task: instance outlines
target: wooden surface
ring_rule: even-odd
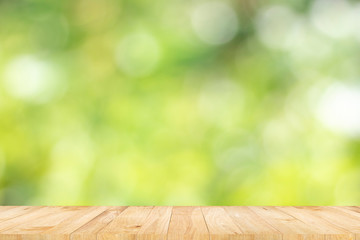
[[[82,240],[360,240],[360,207],[269,207],[239,206],[189,207],[138,206],[124,207],[48,207],[0,206],[0,240]]]

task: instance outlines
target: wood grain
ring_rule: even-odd
[[[137,233],[139,232],[141,227],[145,224],[148,216],[153,208],[154,207],[128,207],[108,225],[98,233],[98,239],[101,240],[136,240]]]
[[[189,207],[135,206],[128,207],[74,206],[61,207],[35,206],[0,206],[0,240],[360,240],[360,207],[355,206],[341,207],[293,207],[229,206],[199,207],[193,206]]]
[[[360,239],[360,218],[351,215],[335,209],[328,207],[295,207],[301,209],[301,211],[311,213],[309,214],[315,215],[320,217],[324,220],[335,225],[344,229],[354,234],[356,239]]]
[[[317,234],[316,230],[309,225],[292,216],[280,211],[274,207],[249,207],[250,209],[279,231],[282,233],[283,239],[292,240],[310,240],[308,239],[315,240],[323,240],[325,236]]]
[[[281,240],[282,238],[281,233],[268,223],[259,216],[257,215],[246,206],[238,207],[240,206],[229,206],[224,208],[229,215],[233,220],[234,222],[241,230],[243,232],[244,240],[258,240],[256,239],[265,240]]]
[[[202,209],[207,226],[209,231],[210,239],[213,240],[227,240],[225,239],[234,240],[243,239],[242,233],[240,229],[222,207],[203,207]]]
[[[200,207],[173,207],[172,215],[169,227],[168,234],[168,240],[209,240],[209,233],[206,224],[205,220]]]
[[[172,207],[163,207],[159,206],[153,208],[145,221],[145,222],[140,229],[137,235],[137,240],[166,240],[167,238],[167,234],[169,226],[169,224],[172,212]]]
[[[35,207],[21,215],[18,216],[5,221],[1,222],[0,227],[0,235],[3,236],[5,235],[4,232],[10,229],[18,227],[24,224],[32,222],[39,218],[45,218],[49,217],[50,218],[55,214],[62,211],[61,207],[57,208],[53,207],[43,207],[41,208]]]
[[[1,232],[1,234],[6,236],[8,240],[9,239],[16,239],[20,237],[22,239],[60,239],[69,239],[70,234],[75,230],[80,227],[85,223],[103,211],[104,211],[104,207],[81,208],[79,207],[65,207],[60,210],[58,209],[51,214],[46,217],[40,215],[32,221],[27,221],[21,224],[15,226],[5,231]]]
[[[119,215],[126,207],[114,207],[106,210],[102,213],[74,232],[73,232],[71,236],[71,240],[96,240],[97,238],[97,233],[103,229],[105,227]]]
[[[36,207],[18,206],[1,206],[0,211],[0,222],[6,221],[19,216],[36,210],[37,209],[41,208],[40,207]]]
[[[305,212],[298,208],[292,207],[277,207],[277,208],[286,213],[300,220],[301,221],[306,223],[311,226],[311,228],[324,235],[325,239],[330,240],[353,240],[355,239],[355,235],[347,230],[328,221],[327,221],[319,216]]]

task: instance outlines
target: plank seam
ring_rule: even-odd
[[[39,206],[39,208],[32,210],[26,213],[20,215],[14,218],[11,219],[14,219],[19,218],[32,213],[43,209],[46,208],[54,208],[50,206]],[[0,234],[2,234],[2,233],[16,228],[25,224],[26,223],[22,222],[17,225],[11,225],[4,229],[0,230]],[[33,219],[30,220],[33,221],[41,217],[41,218],[46,217],[54,213],[45,213],[41,215],[40,216],[40,217],[38,216]],[[4,222],[6,222],[5,220]]]
[[[336,208],[333,206],[329,206],[327,207],[333,210],[333,211],[338,212],[350,218],[354,219],[358,219],[359,215],[359,212],[354,212],[356,211],[348,210],[352,213],[349,213],[343,209],[341,208]]]
[[[333,226],[337,228],[339,228],[345,232],[352,234],[353,234],[353,233],[342,227],[335,224],[334,224],[326,219],[320,216],[317,217],[321,218],[324,221]],[[283,210],[276,207],[277,210],[290,216],[293,217],[298,220],[302,222],[306,225],[310,227],[312,226],[307,223],[303,221],[295,216],[294,216],[291,214],[284,211]]]
[[[166,236],[166,240],[168,240],[169,230],[171,221],[173,214],[173,209],[174,209],[172,205],[171,208],[171,214],[169,219],[167,231]]]
[[[240,224],[238,224],[238,223],[232,215],[230,215],[230,210],[226,207],[222,207],[231,219],[235,225],[239,228],[244,235],[245,235],[245,233],[243,229],[242,229]],[[276,233],[277,231],[277,234],[281,235],[281,232],[277,229],[275,228],[267,222],[262,219],[262,218],[257,215],[255,215],[259,217],[259,220],[264,222],[264,223],[269,225],[268,227],[272,228]],[[249,209],[252,213],[254,212]]]
[[[247,207],[247,208],[261,219],[263,219],[264,222],[268,223],[268,224],[279,232],[282,240],[283,240],[284,237],[282,232],[272,224],[263,217],[255,212],[255,210],[254,212],[251,208]]]
[[[318,217],[322,219],[322,220],[335,227],[345,231],[346,232],[347,232],[351,235],[353,235],[353,240],[356,240],[357,239],[356,234],[341,226],[337,225],[333,223],[329,220],[328,219],[318,215]],[[277,209],[283,212],[285,212],[280,209]],[[324,235],[324,239],[326,239],[325,237]],[[294,215],[293,217],[295,217]],[[296,219],[298,219],[297,217]],[[299,221],[301,221],[300,219]]]
[[[209,230],[208,225],[205,218],[202,207],[199,207],[201,211],[205,224],[208,231],[208,236],[209,240],[211,240],[211,235]]]
[[[38,207],[34,209],[32,209],[24,213],[19,213],[21,214],[5,219],[6,220],[1,220],[0,223],[8,221],[21,216],[25,215],[40,209],[42,207]],[[16,207],[18,207],[17,205]]]
[[[139,228],[135,235],[135,240],[138,240],[138,236],[141,229],[143,228],[144,224],[143,222],[140,228],[140,230]],[[152,208],[151,209],[144,219],[147,220],[150,215],[152,212],[155,206],[148,206]]]
[[[101,231],[106,227],[119,215],[126,209],[129,207],[127,206],[125,206],[125,208],[121,210],[121,212],[117,215],[109,222],[102,228],[98,231],[96,233],[96,238],[95,236],[96,240],[98,240],[98,236]]]
[[[275,206],[276,210],[277,210],[285,214],[285,215],[289,215],[287,216],[292,217],[300,222],[304,223],[304,225],[310,227],[311,230],[311,225],[309,225],[309,224],[294,216],[289,213],[285,212],[280,209],[276,207]],[[321,236],[323,240],[326,240],[326,236],[325,234],[321,234],[323,235],[319,235]]]
[[[92,219],[83,224],[79,227],[77,228],[69,234],[69,239],[72,239],[72,234],[79,229],[93,220],[105,212],[107,210],[105,210],[101,212],[93,218],[90,218]]]

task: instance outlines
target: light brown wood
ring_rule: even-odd
[[[200,207],[173,207],[172,215],[169,227],[168,234],[168,240],[209,240],[209,233],[206,224],[205,220]]]
[[[1,206],[0,211],[0,222],[9,220],[16,217],[20,216],[40,208],[41,207],[36,207],[18,206]]]
[[[108,225],[98,233],[98,240],[136,240],[137,233],[139,232],[141,227],[145,224],[148,216],[153,208],[154,207],[128,207]]]
[[[23,239],[38,239],[40,235],[42,239],[69,239],[70,234],[77,229],[92,219],[105,210],[105,207],[92,207],[88,208],[82,207],[65,207],[61,209],[53,209],[57,211],[55,211],[51,214],[45,217],[41,215],[31,221],[27,221],[22,224],[17,225],[7,230],[1,232],[1,234],[7,236],[7,239],[16,239],[20,237]]]
[[[331,240],[344,239],[353,240],[355,239],[355,235],[347,230],[328,221],[327,221],[319,216],[305,212],[298,208],[292,207],[278,207],[276,208],[300,220],[301,221],[306,223],[311,226],[311,228],[316,230],[316,232],[323,234],[327,240]]]
[[[225,239],[233,240],[237,240],[243,238],[241,230],[237,226],[229,215],[225,211],[222,207],[203,207],[202,209],[207,226],[209,231],[210,239],[213,240],[227,240]]]
[[[0,240],[360,240],[360,208],[356,206],[344,207],[268,207],[252,206],[176,207],[147,206],[115,207],[87,206],[79,207],[52,207],[0,206]]]
[[[229,206],[224,208],[229,215],[233,220],[236,225],[240,228],[243,233],[244,240],[258,240],[256,239],[263,240],[282,240],[282,236],[280,232],[273,227],[259,216],[257,215],[246,206]]]
[[[52,216],[62,210],[62,208],[61,207],[57,208],[53,207],[45,207],[41,208],[35,207],[34,208],[17,217],[9,219],[9,220],[1,222],[0,227],[0,236],[4,236],[5,235],[3,232],[8,230],[22,225],[28,222],[32,222],[37,219],[40,218],[46,218],[47,216],[51,218]]]
[[[71,234],[71,240],[96,240],[97,238],[97,233],[105,227],[125,209],[127,208],[125,207],[114,207],[108,209],[86,224]]]
[[[159,207],[154,207],[150,213],[142,226],[139,231],[137,235],[137,240],[166,240],[167,238],[167,234],[169,226],[169,224],[172,212],[172,207],[165,207],[157,206]]]
[[[279,231],[282,233],[283,239],[296,240],[294,239],[319,240],[323,240],[325,236],[317,234],[316,230],[310,226],[296,218],[285,213],[280,211],[274,207],[249,207],[250,209]]]
[[[60,239],[58,240],[66,239],[70,239],[70,236],[73,232],[81,227],[101,214],[108,208],[105,207],[90,207],[83,209],[79,209],[78,211],[74,211],[74,214],[62,221],[54,227],[43,232],[42,234],[46,236],[46,239]],[[56,238],[53,237],[55,236]]]
[[[360,218],[329,207],[295,207],[301,209],[302,211],[310,213],[310,214],[318,216],[325,220],[350,232],[354,234],[356,239],[360,239]]]

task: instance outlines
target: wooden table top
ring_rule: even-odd
[[[301,240],[338,240],[347,239],[360,240],[360,207],[244,207],[231,206],[221,207],[168,207],[156,206],[106,207],[99,206],[79,207],[73,207],[1,206],[0,211],[0,240],[18,240],[22,239],[41,240],[62,240],[66,239],[77,240],[178,240],[186,239],[207,240],[282,240],[290,239]]]

